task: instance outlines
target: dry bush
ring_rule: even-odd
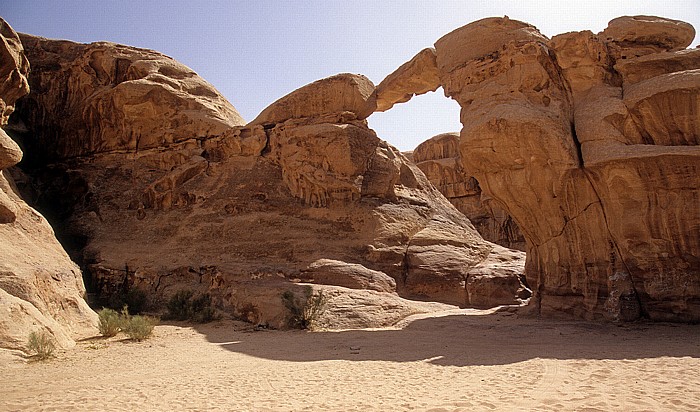
[[[34,353],[37,358],[41,360],[45,360],[52,356],[55,349],[55,343],[53,338],[47,331],[41,330],[43,331],[36,331],[29,334],[27,348],[30,353]]]

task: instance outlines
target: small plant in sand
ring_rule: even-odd
[[[31,332],[28,338],[27,349],[30,353],[35,353],[36,358],[43,360],[47,359],[52,356],[55,349],[55,345],[53,337],[47,332],[42,330],[43,331]]]
[[[286,308],[289,310],[290,314],[288,323],[290,327],[295,327],[312,330],[318,326],[318,322],[321,316],[325,312],[327,301],[327,296],[321,291],[314,293],[311,287],[307,286],[302,297],[298,297],[290,290],[285,291],[282,295],[282,300]]]
[[[111,337],[116,335],[120,331],[122,324],[122,318],[120,314],[112,309],[104,308],[98,312],[98,318],[99,322],[98,327],[101,335],[105,337]]]
[[[156,318],[138,315],[133,316],[129,314],[128,307],[125,305],[120,313],[108,308],[104,308],[98,312],[99,325],[98,325],[101,335],[105,337],[110,337],[115,336],[119,331],[123,332],[133,340],[141,341],[151,336],[154,326],[159,322]]]
[[[121,319],[121,330],[130,338],[137,341],[141,341],[146,339],[151,336],[154,328],[158,321],[157,319],[149,316],[134,315],[134,317],[128,313],[127,306],[122,310]]]
[[[215,312],[212,306],[211,296],[207,293],[202,294],[195,296],[193,291],[189,290],[181,290],[172,296],[169,301],[167,306],[168,312],[168,318],[176,320],[188,320],[200,323],[205,323],[215,319]]]

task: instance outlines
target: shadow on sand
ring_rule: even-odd
[[[210,342],[231,351],[265,359],[304,362],[332,360],[408,362],[423,361],[442,366],[504,365],[537,358],[548,359],[609,359],[614,360],[668,357],[687,357],[700,358],[700,325],[638,323],[621,325],[520,318],[513,313],[496,313],[476,315],[461,314],[415,319],[402,329],[354,330],[330,332],[282,331],[235,331],[227,322],[196,326],[197,330],[205,335]]]

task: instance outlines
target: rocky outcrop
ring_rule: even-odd
[[[607,28],[598,35],[606,46],[615,61],[634,58],[649,54],[667,51],[677,51],[682,50],[689,46],[695,37],[695,29],[689,23],[653,16],[623,16],[610,21]]]
[[[211,293],[220,309],[255,322],[282,326],[282,293],[303,290],[307,281],[335,296],[328,313],[342,313],[342,308],[352,308],[353,326],[375,326],[395,322],[403,314],[422,309],[403,298],[431,299],[462,306],[471,305],[467,286],[472,268],[482,268],[496,246],[483,240],[470,223],[433,187],[420,170],[368,128],[364,118],[375,109],[374,86],[364,76],[341,74],[300,88],[272,104],[248,125],[235,125],[229,104],[219,104],[220,112],[205,111],[195,122],[182,120],[185,133],[161,126],[187,117],[199,95],[218,96],[214,90],[198,90],[196,96],[188,96],[185,84],[165,91],[176,94],[151,111],[155,117],[134,119],[120,105],[98,117],[73,116],[75,130],[104,131],[119,117],[124,128],[137,122],[154,122],[153,128],[144,124],[139,142],[153,142],[147,145],[124,142],[117,149],[94,150],[114,141],[112,133],[85,133],[81,144],[63,129],[56,133],[54,147],[44,158],[54,158],[54,163],[29,162],[27,184],[22,185],[40,207],[54,211],[60,233],[92,280],[91,288],[103,298],[137,289],[146,292],[155,308],[178,290],[186,288]],[[90,69],[91,55],[101,55],[101,67],[131,67],[143,59],[153,68],[176,65],[168,58],[148,51],[104,43],[84,45],[28,37],[28,60],[42,62],[33,68],[29,83],[56,84],[66,79],[77,79],[70,90],[87,90],[97,84],[102,72]],[[28,131],[21,134],[25,146],[38,145],[45,137],[42,131],[55,122],[47,113],[69,110],[85,114],[93,104],[90,98],[84,100],[85,107],[65,107],[65,95],[40,87],[23,101],[12,121]],[[510,260],[510,291],[481,298],[479,304],[521,303],[523,255]],[[161,82],[149,81],[152,71],[137,86],[147,95],[165,90]],[[130,87],[128,79],[114,86],[112,80],[99,90],[110,96],[120,87]],[[389,307],[398,308],[390,317],[370,315]],[[474,274],[488,284],[490,271],[481,270]],[[186,81],[201,84],[201,80],[192,75]],[[72,51],[53,54],[56,49]]]
[[[515,223],[505,210],[483,194],[478,181],[464,169],[459,152],[459,133],[446,133],[435,136],[420,144],[413,152],[413,160],[426,176],[447,199],[461,212],[467,216],[484,239],[511,249],[525,250],[525,242],[524,237]]]
[[[22,160],[22,153],[18,145],[0,128],[0,257],[0,313],[0,348],[24,349],[29,334],[42,329],[49,332],[60,347],[72,346],[75,338],[96,332],[95,326],[96,316],[83,300],[85,291],[80,270],[70,259],[56,239],[52,229],[44,218],[21,199],[7,169]],[[18,36],[4,20],[0,19],[0,120],[0,126],[5,127],[9,116],[13,111],[16,100],[29,92],[26,78],[29,66]]]
[[[482,198],[493,199],[516,221],[527,242],[527,278],[534,291],[535,310],[545,314],[566,313],[584,317],[632,320],[642,316],[660,320],[697,321],[700,317],[700,243],[697,200],[700,194],[698,138],[699,134],[698,99],[700,63],[697,50],[683,50],[694,39],[695,31],[688,23],[651,16],[628,16],[615,19],[598,35],[588,31],[565,33],[548,40],[529,24],[505,18],[490,18],[473,22],[446,35],[435,43],[437,72],[445,94],[462,106],[458,161],[453,161],[456,144],[428,144],[431,162],[422,166],[449,197],[477,186],[454,172],[457,163],[478,181]],[[421,150],[415,150],[414,160],[421,163]]]
[[[32,138],[23,140],[26,151],[33,153],[32,158],[44,163],[72,157],[120,151],[136,152],[204,138],[222,133],[234,126],[243,125],[244,121],[232,105],[210,85],[189,68],[170,58],[154,51],[101,42],[85,45],[67,41],[51,41],[22,33],[20,37],[32,63],[31,94],[20,102],[18,108],[23,123],[13,125],[20,133],[29,127]],[[70,134],[71,139],[61,137]]]
[[[26,76],[29,70],[29,63],[24,54],[22,45],[17,33],[4,20],[0,18],[0,56],[2,56],[2,65],[0,65],[0,125],[4,127],[8,123],[8,119],[14,110],[14,104],[16,100],[28,93],[28,86]]]
[[[366,116],[439,86],[462,106],[458,157],[455,143],[436,150],[428,173],[441,173],[446,193],[481,190],[481,199],[493,199],[519,226],[527,242],[526,282],[535,289],[535,309],[541,313],[628,320],[643,316],[658,320],[691,321],[700,320],[700,243],[697,201],[700,196],[698,134],[698,55],[686,49],[695,31],[684,22],[637,15],[613,20],[605,31],[567,33],[548,40],[531,25],[506,18],[483,19],[451,32],[392,74],[376,89],[364,76],[343,74],[309,84],[275,102],[247,126],[212,88],[187,69],[154,52],[105,43],[81,45],[26,36],[30,62],[37,61],[30,78],[33,94],[19,103],[10,127],[31,156],[25,167],[34,183],[21,185],[39,205],[52,206],[63,235],[102,292],[141,287],[159,300],[184,287],[211,292],[223,308],[250,314],[258,298],[305,286],[297,281],[335,283],[326,287],[335,294],[365,294],[355,302],[378,302],[372,295],[388,299],[363,313],[393,302],[401,307],[385,275],[394,280],[398,296],[478,306],[521,301],[528,294],[519,276],[523,256],[485,242],[466,218],[452,207],[418,168],[366,126]],[[269,309],[255,315],[262,322],[278,323],[280,311]],[[476,180],[459,178],[458,165]],[[383,291],[354,288],[378,283]],[[452,157],[456,168],[444,167]]]
[[[542,313],[567,312],[582,316],[630,320],[642,316],[667,320],[697,320],[700,316],[700,278],[697,201],[700,185],[695,170],[698,164],[697,135],[697,91],[700,87],[687,51],[672,52],[686,46],[694,33],[687,24],[658,18],[635,17],[617,19],[600,35],[585,32],[564,34],[547,41],[532,26],[506,19],[488,19],[465,26],[439,40],[436,44],[438,66],[445,91],[462,105],[461,160],[477,178],[483,190],[502,204],[523,230],[528,243],[528,280],[536,291],[536,300]],[[665,65],[651,62],[661,57],[648,54],[660,52],[684,63]],[[655,73],[642,74],[647,60]],[[673,74],[659,73],[663,66]],[[464,49],[480,51],[464,55]],[[630,76],[639,81],[631,85]]]

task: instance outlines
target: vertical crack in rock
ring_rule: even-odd
[[[629,277],[635,298],[636,301],[642,316],[648,317],[648,315],[638,293],[635,283],[634,275],[627,264],[620,248],[617,240],[611,230],[610,230],[608,218],[605,205],[594,184],[588,170],[587,171],[584,166],[584,174],[586,177],[590,186],[598,199],[608,236],[612,243],[615,249],[615,251],[621,263],[624,267]],[[617,275],[613,272],[613,276]]]
[[[576,155],[578,159],[578,167],[582,169],[584,166],[584,160],[582,150],[582,145],[578,138],[576,130],[575,121],[575,117],[571,124],[570,128],[571,130],[571,135],[574,145],[576,149]]]

